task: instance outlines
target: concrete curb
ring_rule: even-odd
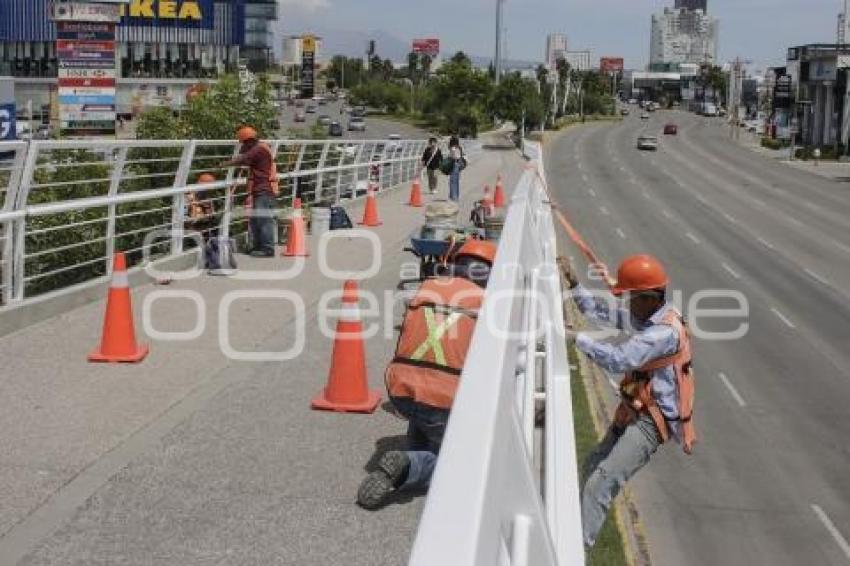
[[[627,484],[622,491],[622,497],[616,498],[614,507],[616,524],[624,544],[627,563],[631,566],[651,566],[651,559],[648,544],[631,488]],[[609,415],[613,413],[613,407],[607,407],[604,389],[607,385],[607,380],[600,369],[593,365],[585,355],[576,349],[578,364],[578,371],[584,383],[588,402],[591,408],[591,415],[596,433],[597,439],[601,439],[611,422]],[[565,310],[569,327],[573,329],[583,329],[586,325],[585,319],[571,300],[567,300]]]

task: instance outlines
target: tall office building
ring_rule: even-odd
[[[557,59],[564,58],[567,51],[567,38],[566,34],[554,33],[547,36],[546,45],[546,64],[550,69],[554,69],[556,66]]]
[[[701,10],[705,13],[707,13],[707,0],[675,0],[675,8],[679,8],[693,10]]]
[[[700,9],[694,10],[679,8],[665,8],[663,12],[652,16],[650,55],[650,68],[668,68],[683,64],[717,64],[717,42],[719,27],[717,19],[710,16]]]

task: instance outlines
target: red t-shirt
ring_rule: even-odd
[[[264,193],[273,193],[270,182],[272,162],[271,152],[267,151],[259,142],[248,148],[243,148],[240,154],[235,160],[237,165],[249,167],[252,181],[252,193],[256,195]]]

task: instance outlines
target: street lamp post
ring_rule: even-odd
[[[504,0],[496,0],[496,34],[495,57],[494,63],[495,75],[495,82],[497,86],[500,81],[502,62],[501,64],[502,32],[502,11]]]

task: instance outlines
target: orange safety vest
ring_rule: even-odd
[[[441,409],[450,409],[452,405],[473,333],[484,292],[479,286],[465,279],[454,277],[446,277],[426,280],[409,304],[403,322],[394,358],[387,368],[385,374],[386,387],[391,398],[406,398],[423,405]]]
[[[691,454],[696,437],[693,419],[693,411],[695,390],[690,336],[686,323],[679,312],[671,308],[664,316],[661,323],[672,327],[677,331],[679,340],[677,353],[651,361],[637,370],[627,373],[621,383],[620,388],[622,400],[615,414],[614,421],[617,426],[624,427],[634,421],[637,413],[649,414],[658,429],[663,443],[670,437],[669,425],[653,397],[651,380],[648,376],[649,372],[669,366],[673,367],[677,382],[679,417],[678,421],[681,425],[682,433],[682,447],[687,454]]]
[[[277,168],[273,152],[269,146],[263,142],[259,142],[259,147],[268,153],[271,162],[269,174],[269,182],[273,195],[279,195],[280,191]],[[250,169],[247,184],[247,190],[250,195],[253,191],[254,177],[253,169]]]

